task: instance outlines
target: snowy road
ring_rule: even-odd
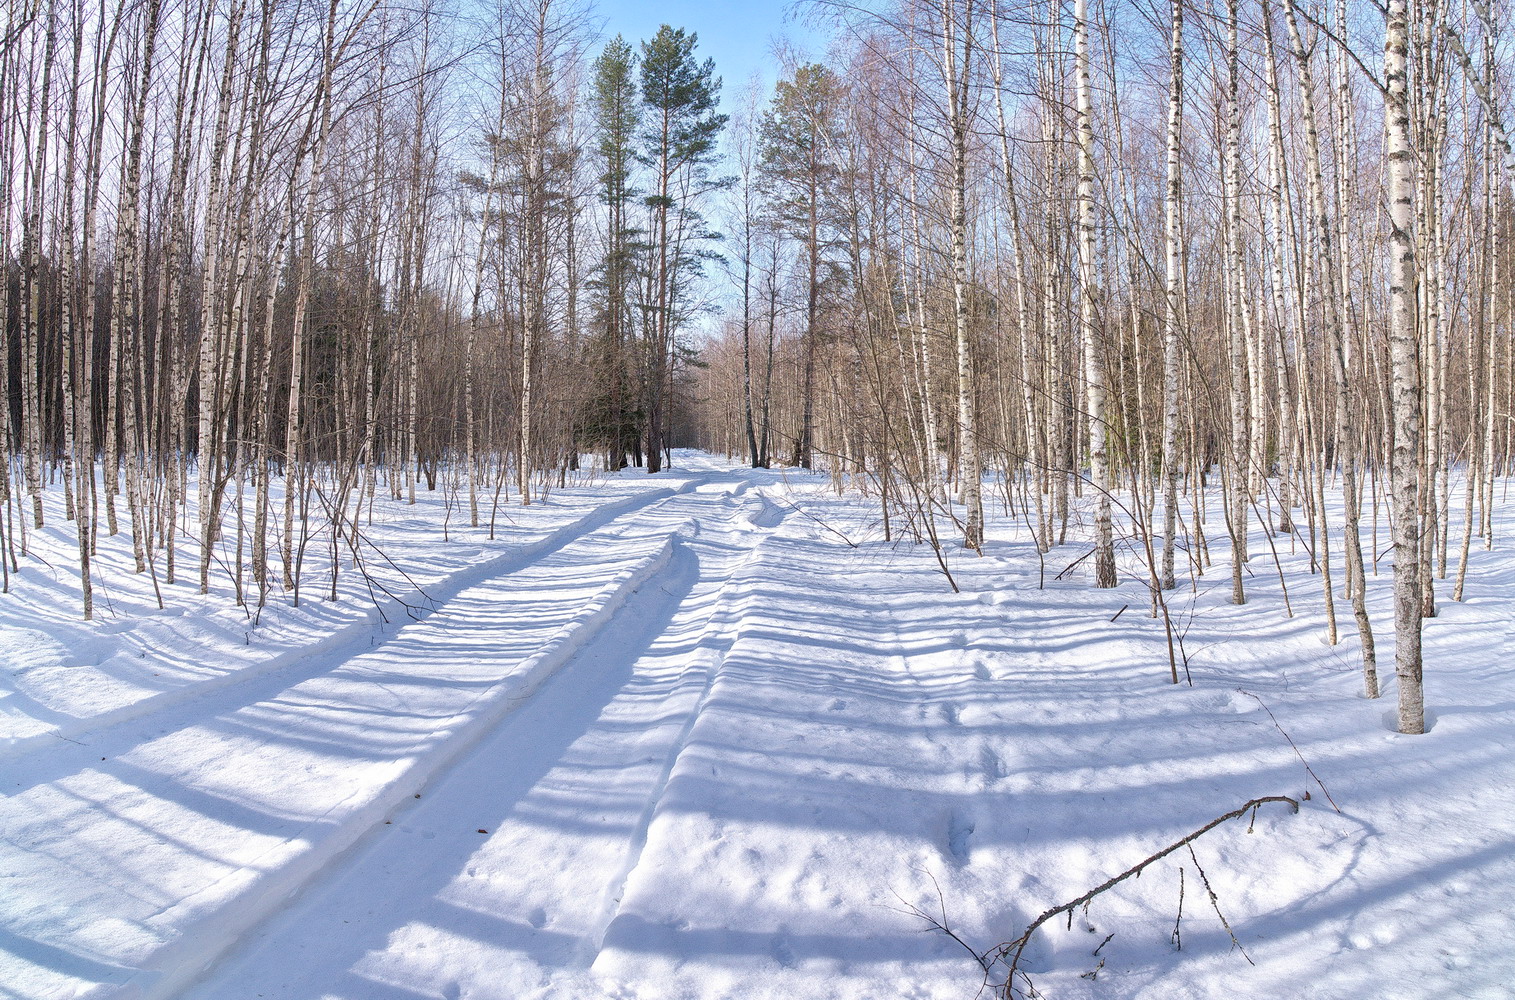
[[[471,872],[520,904],[490,918],[541,924],[550,901],[555,925],[541,940],[566,942],[567,953],[591,956],[615,911],[616,887],[633,865],[658,793],[729,635],[733,577],[761,539],[768,507],[739,480],[707,471],[675,491],[648,494],[549,539],[535,559],[459,590],[426,618],[370,640],[361,651],[313,655],[295,664],[4,760],[0,853],[14,944],[0,959],[0,996],[174,996],[251,928],[312,885],[353,880],[393,906],[406,899],[423,911],[425,875],[397,869],[385,883],[385,852],[405,851],[411,837],[457,845],[457,796],[473,802],[480,817],[463,843],[488,847]],[[508,716],[508,721],[447,785],[454,805],[423,801],[447,769]],[[605,779],[607,788],[573,788],[585,774]],[[512,871],[525,884],[499,884]]]
[[[510,995],[530,995],[537,987],[572,991],[563,977],[589,968],[620,908],[623,890],[647,842],[648,827],[739,621],[744,568],[754,561],[771,518],[767,504],[735,482],[710,478],[683,494],[629,517],[587,543],[615,548],[629,538],[661,539],[657,575],[616,610],[615,626],[576,636],[574,657],[420,801],[405,809],[367,845],[327,873],[311,895],[243,949],[215,977],[186,996],[212,998],[239,995],[410,997],[429,986],[442,996],[450,985],[468,995],[486,995],[510,982]],[[487,600],[499,607],[536,597],[541,581],[514,576],[491,587]],[[340,943],[311,932],[341,927]]]
[[[921,917],[929,912],[981,949],[1238,803],[1259,795],[1316,793],[1297,816],[1270,814],[1214,831],[1189,855],[1123,886],[1074,922],[1042,930],[1025,965],[1048,996],[1081,998],[1507,998],[1515,973],[1508,886],[1515,883],[1515,835],[1506,797],[1515,783],[1515,682],[1506,666],[1515,574],[1502,553],[1470,576],[1471,597],[1426,626],[1437,697],[1432,734],[1410,741],[1388,732],[1384,704],[1364,702],[1347,656],[1322,643],[1319,617],[1281,615],[1260,582],[1249,607],[1230,606],[1224,586],[1175,599],[1196,686],[1167,685],[1164,635],[1135,580],[1103,593],[1055,576],[1003,520],[985,558],[951,557],[963,594],[950,593],[928,548],[882,542],[868,500],[831,492],[822,478],[729,468],[687,455],[676,472],[595,483],[516,513],[510,542],[465,539],[411,550],[431,603],[386,625],[316,602],[245,638],[204,599],[85,629],[44,604],[0,617],[0,655],[20,665],[0,680],[0,883],[0,997],[4,1000],[776,1000],[973,997],[981,980],[974,960]],[[1201,862],[1249,958],[1242,959],[1193,882]],[[92,661],[27,641],[84,635]],[[1183,868],[1190,874],[1180,951],[1171,940]],[[374,527],[393,551],[417,528],[393,520]],[[1302,552],[1287,567],[1296,594],[1308,585]]]

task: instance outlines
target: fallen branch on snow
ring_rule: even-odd
[[[1287,803],[1294,814],[1300,810],[1296,799],[1281,795],[1256,798],[1216,818],[1078,897],[1044,912],[1029,924],[1019,937],[981,953],[976,951],[946,925],[945,905],[941,921],[912,905],[910,911],[947,935],[967,950],[984,970],[986,987],[996,966],[1004,965],[1007,969],[1003,983],[999,988],[1001,997],[1011,1000],[1017,974],[1025,983],[1025,997],[1039,996],[1026,973],[1018,968],[1021,958],[1036,931],[1053,918],[1065,914],[1071,925],[1074,912],[1081,907],[1086,907],[1096,897],[1128,879],[1140,875],[1143,870],[1167,856],[1190,845],[1203,835],[1227,822],[1252,814],[1248,829],[1250,834],[1257,809],[1262,805],[1273,802]],[[1218,902],[1201,870],[1201,877],[1216,912],[1220,914]],[[1221,920],[1233,942],[1240,949],[1240,943],[1222,914]],[[1198,870],[1198,860],[1190,848],[1191,857]],[[1178,926],[1176,921],[1173,937],[1178,942]],[[1251,962],[1243,949],[1242,954]]]

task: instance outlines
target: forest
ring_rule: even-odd
[[[229,582],[239,605],[298,598],[306,549],[350,544],[374,495],[456,488],[474,526],[591,466],[659,472],[675,444],[737,455],[752,466],[817,469],[875,499],[886,535],[978,550],[988,502],[1025,521],[1043,552],[1067,540],[1073,506],[1088,497],[1092,585],[1116,584],[1116,547],[1136,553],[1153,602],[1209,567],[1212,538],[1238,604],[1247,601],[1248,525],[1307,545],[1333,643],[1356,641],[1369,697],[1379,693],[1374,632],[1392,631],[1402,731],[1421,731],[1420,622],[1461,593],[1472,547],[1489,547],[1511,449],[1513,283],[1506,257],[1515,166],[1503,117],[1512,63],[1497,0],[1361,3],[927,0],[872,4],[819,0],[796,11],[831,33],[825,53],[779,52],[782,74],[771,92],[723,79],[690,30],[665,26],[648,40],[602,39],[591,7],[555,0],[403,5],[377,0],[7,0],[0,68],[0,313],[4,318],[4,571],[7,590],[43,520],[43,492],[60,484],[76,541],[79,609],[89,619],[99,537],[129,534],[136,570],[166,588]],[[1364,579],[1393,563],[1394,621],[1370,621]],[[1207,523],[1202,494],[1219,485],[1224,518]],[[1324,491],[1339,484],[1345,503],[1328,511]]]
[[[551,0],[0,0],[0,808],[0,997],[22,1000],[877,1000],[1114,1000],[1507,998],[1515,975],[1515,813],[1512,457],[1515,453],[1515,179],[1512,0],[805,0],[785,7],[789,34],[756,38],[763,3],[698,8]]]

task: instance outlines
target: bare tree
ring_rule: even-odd
[[[1088,8],[1087,0],[1075,0],[1074,19],[1078,152],[1078,234],[1079,318],[1088,411],[1087,431],[1091,470],[1090,481],[1095,495],[1094,586],[1108,589],[1117,585],[1111,517],[1112,510],[1106,408],[1106,375],[1097,310],[1097,286],[1095,252],[1095,176]]]
[[[1421,648],[1422,586],[1420,557],[1420,373],[1416,328],[1416,267],[1413,229],[1415,216],[1414,153],[1410,134],[1408,80],[1409,37],[1406,0],[1387,0],[1384,55],[1385,131],[1390,228],[1390,359],[1392,378],[1393,443],[1390,462],[1391,522],[1394,553],[1395,629],[1400,732],[1411,734],[1424,733]]]

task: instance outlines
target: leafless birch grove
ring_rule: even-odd
[[[225,589],[242,605],[335,596],[337,567],[354,565],[373,503],[413,504],[418,490],[455,490],[472,526],[538,498],[581,468],[660,470],[678,445],[815,469],[876,497],[884,534],[934,544],[944,568],[984,547],[986,508],[1020,524],[1043,554],[1061,546],[1093,587],[1136,582],[1164,615],[1169,594],[1224,572],[1239,604],[1280,547],[1307,551],[1321,589],[1284,598],[1322,608],[1329,642],[1353,644],[1368,698],[1379,696],[1374,630],[1392,636],[1402,731],[1422,732],[1420,628],[1442,599],[1460,600],[1510,473],[1515,372],[1510,236],[1515,230],[1511,12],[1505,0],[1391,0],[1383,7],[1340,0],[811,1],[798,11],[832,33],[825,53],[785,53],[771,92],[728,79],[701,54],[696,25],[666,26],[650,39],[604,39],[588,6],[554,0],[397,4],[384,0],[6,0],[0,52],[0,384],[6,391],[0,551],[6,589],[28,557],[28,536],[59,515],[77,537],[79,610],[94,615],[99,535],[129,533],[136,568],[158,588]],[[1369,580],[1393,572],[1393,624],[1370,618]],[[311,551],[328,553],[331,579],[301,573]]]

